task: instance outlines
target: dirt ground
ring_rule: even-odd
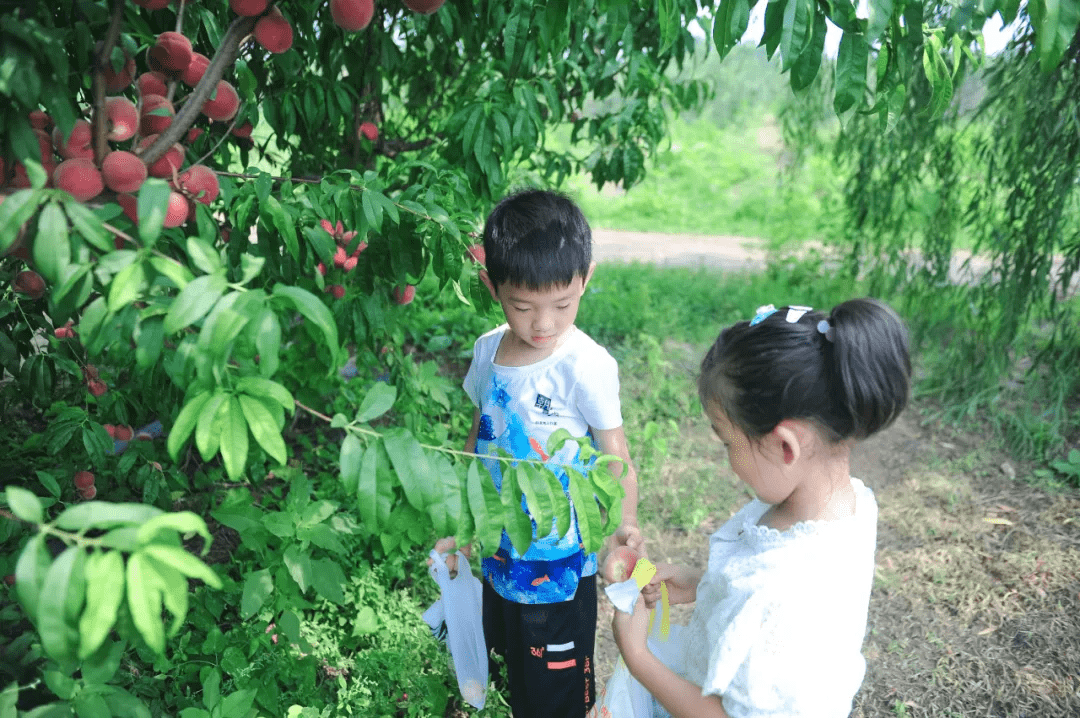
[[[851,718],[937,716],[945,718],[1080,718],[1080,492],[1034,483],[1030,468],[989,447],[977,431],[961,432],[928,419],[931,407],[915,403],[891,427],[855,448],[851,472],[875,490],[880,510],[876,568],[864,653],[868,662],[867,676],[855,702]],[[758,266],[764,257],[751,240],[731,237],[713,238],[646,235],[596,231],[597,259],[737,269]],[[655,520],[642,525],[651,558],[703,567],[707,564],[707,537],[740,506],[744,498],[733,501],[730,486],[699,526],[671,526]],[[717,482],[735,482],[702,422],[691,418],[680,429],[680,439],[700,444],[689,464],[683,462],[661,481],[679,481],[678,472],[716,465]],[[596,662],[598,680],[605,681],[614,668],[617,654],[610,635],[611,606],[601,590]],[[685,624],[692,607],[675,607],[672,622]]]

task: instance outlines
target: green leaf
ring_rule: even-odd
[[[84,659],[80,667],[83,680],[86,684],[102,686],[112,680],[118,670],[125,652],[126,646],[123,641],[107,641],[102,644],[98,650]],[[112,580],[122,589],[123,585],[123,563],[117,568],[121,573],[119,580],[114,576]],[[118,602],[122,602],[124,594],[120,589],[117,598]],[[80,631],[81,635],[85,636],[84,632]],[[81,640],[85,642],[85,637]]]
[[[889,26],[892,18],[893,10],[893,0],[869,0],[867,7],[869,15],[866,30],[868,41],[873,42],[879,40]]]
[[[854,107],[860,106],[864,100],[868,54],[868,47],[865,36],[844,32],[841,38],[838,50],[835,71],[834,111],[839,115]]]
[[[136,628],[149,648],[159,654],[164,653],[165,641],[164,627],[161,620],[162,598],[159,586],[159,579],[148,559],[140,551],[128,557],[126,574],[128,606],[130,615]]]
[[[261,609],[273,591],[273,582],[268,568],[248,573],[245,581],[241,601],[241,618],[248,619]]]
[[[138,324],[135,330],[136,354],[136,363],[140,370],[148,369],[155,365],[161,353],[164,342],[163,318],[159,317],[149,317]]]
[[[530,519],[521,508],[521,502],[522,492],[518,484],[518,471],[507,466],[504,470],[500,496],[503,509],[502,517],[505,528],[513,546],[518,553],[524,555],[532,541],[532,527]]]
[[[41,189],[23,189],[6,197],[3,203],[0,203],[0,255],[5,254],[17,238],[19,228],[32,217],[40,205],[49,196]]]
[[[291,394],[285,387],[278,383],[261,377],[247,376],[238,380],[236,384],[236,391],[258,397],[264,397],[276,401],[285,409],[291,412],[295,410],[295,402]]]
[[[110,235],[103,226],[103,222],[95,213],[72,197],[65,195],[64,208],[67,215],[77,233],[87,242],[103,252],[109,252],[114,251],[115,247]]]
[[[312,580],[315,591],[324,598],[336,604],[342,604],[344,600],[343,586],[346,582],[345,574],[339,565],[329,557],[312,561]]]
[[[377,466],[379,458],[377,450],[372,449],[363,453],[359,471],[356,477],[357,506],[362,524],[374,533],[378,531],[380,526],[378,508],[379,495]],[[344,448],[343,446],[342,468],[344,473],[345,465]]]
[[[44,509],[38,497],[28,490],[18,486],[6,486],[5,493],[7,502],[15,516],[24,521],[32,523],[42,523],[44,519]]]
[[[811,36],[815,12],[815,0],[787,0],[785,8],[780,44],[783,66],[785,70],[790,69],[802,53]]]
[[[109,311],[114,313],[136,300],[145,289],[147,281],[145,266],[141,261],[134,261],[114,276],[110,285],[108,304]]]
[[[157,539],[159,534],[163,531],[175,532],[181,534],[187,534],[196,533],[203,537],[208,548],[212,538],[202,517],[190,511],[179,511],[181,512],[162,513],[141,524],[136,537],[139,544],[146,544]]]
[[[555,513],[554,502],[548,483],[541,474],[543,470],[528,462],[522,462],[518,467],[518,484],[526,498],[528,509],[536,524],[536,534],[538,538],[543,538],[550,534],[553,529]]]
[[[273,290],[273,295],[287,300],[309,321],[322,332],[328,346],[336,352],[339,346],[337,326],[327,306],[314,295],[301,288],[280,284],[276,284]]]
[[[397,388],[385,382],[377,381],[368,391],[361,403],[357,416],[356,421],[363,423],[383,415],[392,407],[397,395]]]
[[[362,442],[352,433],[346,435],[342,442],[339,459],[341,480],[347,493],[351,494],[356,491],[361,467],[364,456],[364,448]]]
[[[238,400],[248,427],[259,445],[274,459],[280,464],[284,465],[287,461],[287,451],[284,441],[274,418],[261,402],[250,396],[240,393]]]
[[[169,434],[167,441],[167,450],[174,461],[178,460],[179,452],[190,435],[194,430],[202,410],[211,397],[210,391],[204,391],[187,402],[181,410]]]
[[[264,309],[254,323],[256,350],[259,354],[259,370],[261,375],[265,377],[273,376],[276,372],[280,363],[281,331],[280,323],[275,313],[269,309]]]
[[[791,65],[790,81],[792,89],[797,92],[809,87],[818,73],[821,63],[827,29],[826,17],[822,11],[815,11],[811,35],[804,49],[795,62]]]
[[[117,620],[118,612],[124,597],[124,561],[119,551],[97,552],[91,554],[86,563],[87,603],[79,622],[79,632],[80,638],[78,655],[79,659],[85,659],[94,654],[101,648]]]
[[[223,267],[220,257],[213,247],[207,242],[198,237],[189,237],[186,243],[187,252],[193,264],[202,271],[207,274],[215,274],[221,271]]]
[[[299,246],[296,234],[295,225],[291,216],[274,196],[269,195],[263,205],[267,209],[272,223],[289,254],[294,259],[299,259]]]
[[[926,114],[932,119],[940,117],[948,107],[953,95],[953,87],[951,75],[945,62],[941,55],[942,47],[939,36],[935,33],[929,36],[923,46],[923,68],[928,82],[932,88],[931,97],[925,110]]]
[[[248,428],[241,405],[236,397],[232,397],[222,416],[220,449],[227,474],[231,479],[236,480],[243,475],[248,455]]]
[[[55,526],[66,531],[84,531],[91,528],[102,529],[130,525],[140,525],[164,513],[162,510],[150,505],[138,503],[111,503],[100,501],[89,501],[70,507],[60,514],[54,522]]]
[[[35,267],[50,284],[59,283],[63,271],[71,261],[71,246],[69,236],[67,219],[61,207],[55,203],[49,203],[42,209],[38,222],[38,230],[33,245],[33,255]]]
[[[383,443],[392,463],[398,479],[404,489],[407,500],[411,506],[419,511],[424,511],[426,507],[437,500],[441,500],[441,486],[437,486],[430,480],[431,468],[423,449],[413,435],[405,429],[394,429],[384,435]]]
[[[266,261],[264,257],[260,257],[244,253],[240,258],[242,275],[240,280],[240,284],[246,284],[258,274],[264,266]]]
[[[177,289],[183,289],[193,280],[194,276],[188,268],[175,260],[167,257],[155,255],[149,258],[149,263],[157,272],[171,281]]]
[[[221,714],[222,718],[245,718],[251,711],[257,692],[255,689],[247,688],[235,692],[225,697],[221,704]]]
[[[38,533],[29,540],[20,554],[15,568],[16,582],[16,592],[21,603],[28,616],[36,620],[41,591],[47,573],[52,562],[52,556],[45,543],[45,534]]]
[[[297,584],[302,594],[312,585],[313,573],[311,559],[309,554],[301,550],[298,544],[290,544],[283,554],[283,561],[290,575]]]
[[[200,413],[195,431],[196,445],[203,459],[207,461],[217,453],[220,445],[221,437],[221,427],[229,396],[226,392],[218,390],[206,403]]]
[[[74,658],[78,648],[79,635],[72,621],[79,616],[85,596],[85,572],[86,553],[80,546],[71,546],[61,553],[49,568],[40,594],[37,618],[37,626],[44,651],[54,660],[63,663]]]
[[[215,274],[202,276],[193,280],[184,287],[173,301],[164,319],[164,331],[169,334],[175,333],[204,317],[212,308],[227,288],[227,281],[223,270]]]
[[[143,547],[142,552],[162,563],[171,567],[186,577],[200,580],[209,586],[218,589],[223,587],[221,580],[214,571],[201,560],[184,549],[177,546],[158,544],[151,544]]]
[[[474,518],[476,527],[476,536],[483,548],[483,555],[493,555],[499,546],[502,532],[502,505],[500,495],[486,469],[482,468],[479,462],[474,461],[469,467],[467,477],[467,493],[470,510]]]
[[[750,9],[748,0],[721,0],[713,25],[713,41],[722,60],[741,39],[748,26]]]
[[[572,516],[568,496],[559,479],[551,470],[545,467],[540,472],[544,480],[553,499],[553,507],[555,512],[556,530],[558,536],[565,536],[570,529]]]
[[[585,551],[590,554],[602,548],[604,537],[602,528],[603,522],[599,506],[592,491],[590,482],[576,470],[570,469],[568,472],[571,498],[572,498],[577,519],[578,528]]]
[[[137,208],[138,226],[140,237],[148,246],[152,246],[160,235],[166,214],[171,192],[169,185],[163,179],[151,178],[146,180],[140,188],[137,200]]]

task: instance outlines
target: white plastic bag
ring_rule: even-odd
[[[656,713],[652,696],[630,673],[621,655],[614,670],[599,698],[599,715],[603,718],[651,718],[668,715],[661,706]],[[664,591],[664,597],[657,611],[653,612],[647,643],[649,650],[664,664],[678,673],[682,673],[680,642],[682,638],[681,625],[669,625],[670,608]]]
[[[448,645],[462,698],[476,709],[482,709],[485,703],[488,678],[488,660],[482,620],[482,584],[471,572],[468,561],[461,551],[457,552],[458,572],[456,577],[451,578],[445,560],[445,555],[432,550],[430,572],[441,591],[441,597],[423,616],[437,636],[440,619],[445,620],[445,639]]]

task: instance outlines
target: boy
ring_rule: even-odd
[[[483,240],[487,267],[479,275],[506,317],[506,323],[478,338],[464,385],[476,408],[465,449],[483,455],[503,448],[518,459],[544,459],[567,488],[566,464],[586,472],[576,442],[567,442],[552,458],[545,455],[547,439],[556,429],[567,428],[573,436],[590,436],[602,452],[622,458],[609,468],[619,477],[625,464],[622,522],[614,540],[640,550],[641,538],[637,523],[637,483],[622,425],[617,364],[607,351],[574,326],[579,302],[596,266],[591,254],[591,231],[579,208],[567,197],[548,191],[526,190],[503,199],[487,218]],[[597,616],[596,588],[597,556],[583,551],[575,519],[565,537],[542,530],[523,557],[514,550],[505,532],[496,555],[482,560],[484,629],[487,647],[505,658],[514,718],[579,718],[586,715],[595,702],[593,655]],[[502,478],[499,461],[483,460],[498,488]],[[435,548],[441,552],[453,550],[453,539],[442,539]]]

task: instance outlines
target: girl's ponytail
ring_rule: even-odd
[[[780,421],[790,418],[813,420],[834,441],[867,437],[891,423],[906,405],[910,389],[910,364],[907,331],[895,311],[876,299],[854,299],[837,306],[828,317],[805,307],[763,308],[754,320],[739,322],[723,331],[702,362],[698,385],[702,404],[717,403],[735,425],[752,438],[767,435]]]
[[[850,436],[859,439],[867,437],[890,424],[903,410],[909,398],[911,369],[906,328],[897,314],[888,305],[870,298],[848,300],[834,308],[828,319],[828,333],[823,338],[827,343],[825,359],[831,391],[837,403],[850,418]]]

